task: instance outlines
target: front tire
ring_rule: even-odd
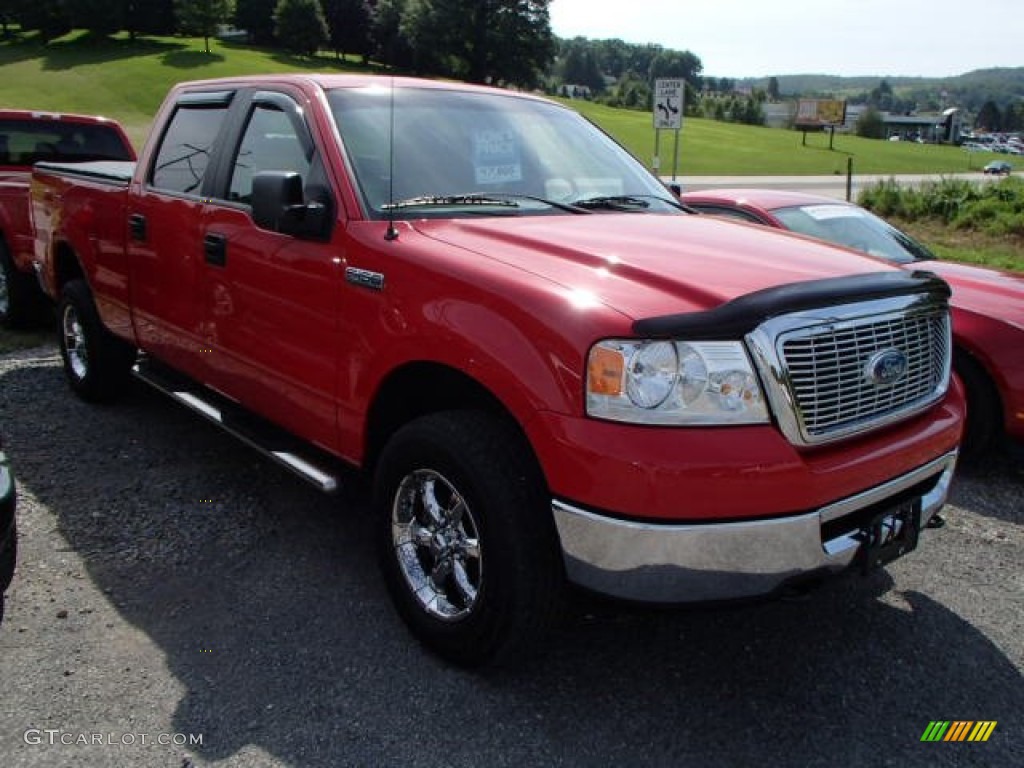
[[[522,435],[510,424],[484,412],[455,411],[426,415],[401,428],[387,444],[381,456],[375,478],[377,530],[382,569],[389,590],[400,616],[423,643],[449,661],[468,667],[503,662],[529,648],[555,619],[562,596],[564,579],[558,541],[543,480]]]
[[[961,446],[964,457],[975,458],[991,447],[1001,432],[1002,406],[998,391],[982,366],[966,352],[957,348],[954,353],[954,369],[961,380],[965,390],[967,405],[966,419]]]
[[[136,349],[110,333],[103,325],[88,286],[83,280],[72,280],[64,286],[58,308],[60,350],[68,382],[74,392],[83,399],[92,402],[108,402],[122,394],[128,383],[131,369],[136,357]]]

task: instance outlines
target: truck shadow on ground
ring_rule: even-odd
[[[1,377],[0,404],[17,419],[5,418],[4,435],[22,484],[57,516],[62,533],[86,562],[90,577],[128,621],[156,642],[187,692],[177,704],[174,731],[203,734],[202,759],[222,760],[251,744],[293,766],[394,765],[412,766],[545,765],[866,765],[1015,764],[1021,735],[1007,733],[985,745],[933,745],[918,741],[930,719],[1000,719],[1024,711],[1024,687],[1015,664],[980,632],[929,594],[903,587],[884,571],[869,578],[837,580],[801,601],[683,610],[652,610],[584,600],[541,651],[515,669],[473,674],[447,666],[417,646],[390,608],[369,545],[371,519],[357,495],[343,500],[323,497],[174,404],[139,387],[119,406],[100,408],[49,396],[45,413],[32,393],[65,385],[53,363],[17,369]],[[63,470],[40,481],[43,463],[57,463]]]

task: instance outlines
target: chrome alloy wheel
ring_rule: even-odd
[[[391,515],[392,541],[399,568],[416,599],[430,616],[446,621],[454,621],[465,617],[474,609],[482,586],[483,571],[482,556],[477,525],[471,511],[462,496],[448,480],[433,470],[424,469],[415,471],[404,477],[394,497]]]
[[[89,361],[85,335],[76,310],[73,306],[69,305],[65,307],[62,319],[62,328],[67,360],[73,374],[77,379],[84,379],[88,373]]]

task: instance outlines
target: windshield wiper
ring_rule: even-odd
[[[496,196],[535,201],[564,211],[576,214],[587,214],[591,212],[574,203],[565,203],[538,196],[522,193],[497,193]]]
[[[687,207],[680,203],[667,198],[655,195],[634,194],[632,195],[616,195],[598,196],[572,201],[571,205],[588,209],[605,209],[610,210],[633,211],[647,209],[651,206],[650,199],[678,209],[686,211]]]
[[[392,210],[419,207],[442,207],[465,206],[494,206],[512,208],[518,208],[519,204],[513,200],[474,194],[420,196],[382,205],[382,210]]]
[[[534,201],[558,209],[577,214],[590,213],[576,206],[525,193],[500,192],[491,194],[474,193],[450,195],[422,196],[415,197],[396,202],[383,205],[381,210],[391,210],[420,207],[489,206],[508,208],[520,208],[517,199]]]

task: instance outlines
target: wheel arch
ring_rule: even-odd
[[[483,384],[466,373],[443,363],[424,361],[408,362],[390,372],[380,385],[368,409],[364,437],[364,467],[372,477],[381,452],[390,438],[399,428],[417,418],[432,413],[451,410],[478,410],[492,414],[507,422],[515,429],[531,461],[546,484],[541,466],[522,425],[511,409]]]
[[[53,256],[53,286],[55,294],[55,298],[59,299],[63,287],[71,280],[80,279],[89,283],[86,273],[76,252],[67,241],[61,241],[54,245]]]

